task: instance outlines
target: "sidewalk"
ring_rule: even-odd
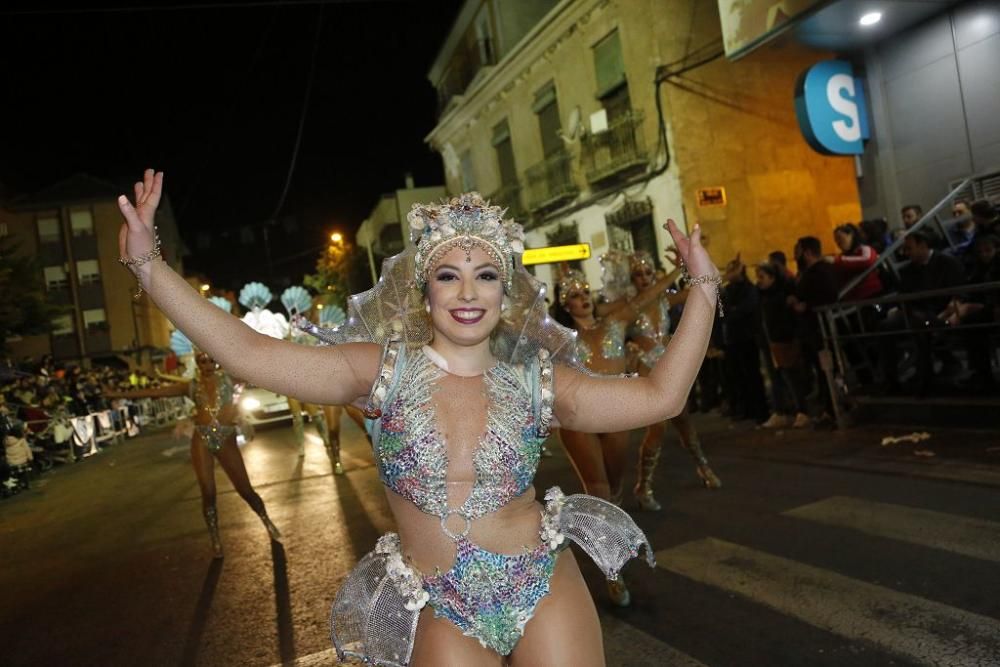
[[[706,414],[695,414],[694,418],[707,452],[796,464],[855,469],[866,472],[947,480],[989,486],[1000,487],[1000,429],[979,429],[884,426],[866,424],[844,430],[784,429],[763,429],[750,422],[733,423],[713,412]],[[915,435],[920,434],[915,439],[883,443],[885,438]]]

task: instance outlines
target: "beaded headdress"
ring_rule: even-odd
[[[581,271],[574,269],[570,269],[562,274],[559,279],[559,299],[560,305],[565,306],[570,292],[580,289],[589,291],[590,286],[585,276]]]
[[[504,220],[502,208],[488,205],[477,193],[468,193],[452,199],[445,204],[416,205],[407,217],[416,245],[384,260],[379,278],[374,288],[348,298],[346,321],[332,328],[318,326],[299,316],[295,321],[296,326],[326,343],[371,342],[382,345],[392,340],[402,340],[408,347],[429,344],[434,334],[431,318],[426,310],[423,292],[428,273],[443,254],[456,247],[469,251],[478,246],[496,262],[505,286],[507,307],[491,337],[491,349],[498,359],[511,364],[531,363],[543,348],[552,360],[588,372],[576,357],[575,332],[559,324],[549,315],[546,288],[525,269],[518,258],[523,251],[523,232],[520,225]]]
[[[629,258],[630,271],[633,272],[641,268],[648,268],[654,271],[656,267],[651,255],[646,251],[641,250],[632,253]]]
[[[503,219],[504,209],[488,204],[477,192],[471,192],[453,198],[445,204],[414,204],[407,217],[411,232],[411,238],[416,244],[415,264],[416,268],[415,280],[418,287],[423,289],[427,282],[428,274],[443,256],[456,247],[461,248],[468,256],[474,247],[482,248],[500,270],[505,290],[509,292],[513,273],[515,256],[524,253],[524,235],[521,225]]]

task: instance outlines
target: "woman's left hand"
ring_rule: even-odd
[[[707,251],[701,244],[701,229],[699,224],[695,224],[692,234],[688,236],[682,232],[674,221],[670,218],[664,226],[673,238],[674,244],[681,259],[691,277],[712,276],[718,276],[718,270],[712,261]]]

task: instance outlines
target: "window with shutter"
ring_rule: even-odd
[[[619,32],[616,29],[593,46],[593,50],[597,85],[597,97],[602,98],[625,83],[625,71]]]
[[[536,93],[533,108],[538,118],[544,157],[549,157],[563,149],[563,143],[559,135],[561,125],[558,104],[554,84],[550,83]]]
[[[504,186],[509,186],[517,183],[517,172],[508,123],[504,120],[493,128],[493,144],[496,152],[501,181]]]

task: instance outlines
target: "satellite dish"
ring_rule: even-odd
[[[461,167],[460,160],[452,144],[449,142],[443,145],[441,152],[446,171],[450,177],[455,178],[459,176]]]
[[[581,111],[579,106],[576,106],[570,113],[567,123],[567,127],[570,138],[576,138],[576,137],[580,130],[581,124]]]
[[[558,134],[565,144],[570,145],[576,140],[581,130],[581,111],[579,106],[575,106],[570,113],[566,124],[567,132],[560,130]]]

